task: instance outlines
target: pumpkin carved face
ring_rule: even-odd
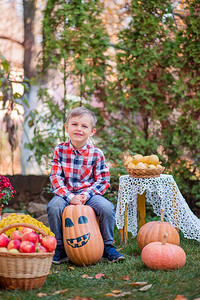
[[[78,266],[90,265],[95,263],[100,260],[103,254],[104,246],[103,240],[100,231],[96,216],[94,210],[90,207],[86,205],[69,205],[64,209],[62,217],[63,231],[63,239],[65,250],[70,260],[71,261]]]
[[[73,248],[77,248],[82,247],[89,241],[91,234],[89,231],[88,233],[84,233],[84,234],[75,238],[66,238],[66,240],[67,244]],[[78,218],[78,224],[87,224],[88,222],[88,220],[86,216],[81,216],[79,217]],[[67,227],[71,227],[76,226],[76,224],[74,225],[73,221],[69,218],[66,218],[65,221],[65,228]]]

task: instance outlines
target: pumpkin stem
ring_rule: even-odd
[[[166,245],[166,242],[168,235],[167,233],[164,233],[162,241],[162,245]]]
[[[164,222],[164,209],[161,209],[161,222]]]

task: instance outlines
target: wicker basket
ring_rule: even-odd
[[[133,169],[127,168],[125,165],[125,168],[130,177],[141,178],[147,178],[160,177],[160,175],[164,170],[165,168],[164,167],[160,168],[152,169]]]
[[[50,270],[53,258],[54,252],[40,253],[18,253],[0,252],[0,288],[9,289],[7,290],[17,289],[24,290],[37,289],[42,287]],[[23,223],[14,223],[16,224],[11,224],[5,227],[0,230],[0,234],[4,233],[9,229],[16,227],[28,227],[33,229],[38,232],[44,236],[48,235],[44,231],[35,226],[31,224]]]

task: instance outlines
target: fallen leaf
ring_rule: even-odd
[[[50,275],[53,273],[51,269],[49,272],[49,276]]]
[[[125,275],[124,277],[123,275],[123,280],[127,280],[126,281],[130,280],[130,276],[129,275]]]
[[[84,278],[88,278],[88,275],[86,274],[84,274],[80,277]]]
[[[94,278],[87,275],[87,274],[84,274],[80,277],[84,278],[91,279]]]
[[[123,250],[122,246],[121,248],[118,248],[117,250],[119,253],[122,249]]]
[[[186,300],[189,298],[187,298],[183,295],[175,295],[177,296],[173,299],[176,300]],[[199,297],[199,299],[200,299],[200,298]],[[197,298],[197,300],[198,300],[198,299]]]
[[[38,293],[37,296],[40,297],[44,297],[49,295],[45,293],[44,293]]]
[[[114,297],[116,295],[112,293],[108,293],[104,295],[107,297]]]
[[[105,277],[105,274],[101,273],[97,273],[95,276],[96,279],[98,279],[102,277]]]
[[[122,297],[128,295],[132,294],[130,293],[132,292],[123,292],[119,294],[114,297]]]
[[[60,290],[53,293],[51,294],[53,295],[62,294],[68,291],[68,289],[63,289],[65,290]]]
[[[69,266],[69,269],[74,270],[75,270],[75,267]]]
[[[132,286],[144,286],[148,284],[148,282],[134,282],[129,284]]]
[[[151,288],[152,286],[152,284],[148,284],[150,285],[146,285],[139,289],[137,290],[141,291],[145,291]]]
[[[118,294],[110,293],[105,294],[106,297],[122,297],[128,295],[132,294],[130,293],[132,292],[123,292]]]
[[[118,294],[122,292],[121,290],[112,290],[111,292],[115,294]]]
[[[17,288],[11,285],[6,289],[11,290],[15,290]]]
[[[70,300],[92,300],[92,298],[88,297],[84,297],[76,296],[73,298],[67,299]]]

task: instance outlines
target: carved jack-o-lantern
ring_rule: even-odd
[[[65,250],[71,262],[72,262],[78,266],[81,266],[94,264],[101,259],[104,249],[104,245],[95,213],[93,209],[89,206],[85,205],[68,205],[64,210],[62,215],[63,233],[63,238]]]

